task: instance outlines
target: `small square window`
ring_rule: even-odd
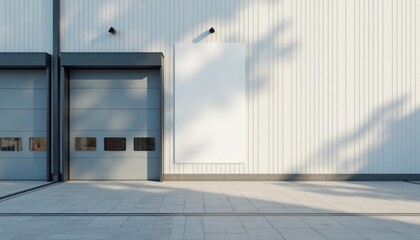
[[[31,137],[30,140],[30,151],[46,151],[47,147],[47,139],[44,137]]]
[[[108,138],[104,138],[104,150],[107,151],[125,151],[126,149],[126,138],[114,137],[106,137]]]
[[[155,151],[155,138],[151,137],[138,137],[134,138],[134,151]]]
[[[75,140],[75,151],[96,151],[97,146],[95,137],[76,137]]]
[[[22,151],[22,138],[18,137],[3,137],[5,138],[0,138],[0,151]]]

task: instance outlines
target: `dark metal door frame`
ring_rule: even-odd
[[[70,129],[69,122],[69,74],[72,69],[155,69],[160,71],[161,81],[161,114],[160,119],[161,131],[160,176],[160,181],[163,181],[163,159],[164,126],[163,122],[164,116],[164,90],[163,67],[163,54],[159,52],[157,53],[61,53],[60,60],[60,79],[58,93],[56,93],[59,98],[60,111],[58,112],[60,121],[59,127],[60,135],[59,143],[61,164],[59,178],[60,181],[65,181],[69,180],[69,162],[70,158],[69,139],[69,133]]]

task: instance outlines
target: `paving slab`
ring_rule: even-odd
[[[47,182],[45,181],[0,181],[0,197],[1,197],[19,192],[36,187],[47,184]]]

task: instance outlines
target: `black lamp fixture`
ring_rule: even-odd
[[[114,35],[116,34],[116,30],[112,27],[110,27],[108,31],[110,33]]]
[[[211,34],[215,32],[215,29],[212,27],[208,30],[210,33]]]

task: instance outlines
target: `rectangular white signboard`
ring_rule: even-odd
[[[244,44],[228,43],[219,43],[215,44],[175,44],[175,51],[175,154],[175,163],[243,163],[247,157],[247,115],[245,65],[245,48]]]

